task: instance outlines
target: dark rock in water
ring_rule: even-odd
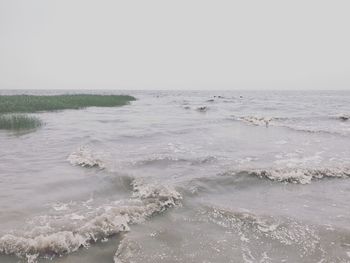
[[[200,106],[202,107],[198,107],[197,110],[198,111],[202,112],[206,112],[207,110],[207,106]]]
[[[343,121],[346,121],[350,119],[350,116],[344,115],[340,116],[339,115],[339,119]]]

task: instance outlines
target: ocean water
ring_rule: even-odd
[[[46,124],[37,130],[19,133],[0,130],[0,263],[31,262],[80,263],[137,262],[350,262],[350,118],[350,91],[287,92],[267,91],[262,92],[230,91],[88,91],[92,93],[133,95],[138,99],[127,106],[108,108],[93,107],[84,109],[34,113]],[[60,94],[68,91],[2,91],[1,94]]]

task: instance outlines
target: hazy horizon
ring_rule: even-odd
[[[131,2],[78,0],[70,1],[18,0],[12,1],[0,0],[0,89],[73,89],[156,90],[350,90],[350,38],[347,32],[350,19],[348,12],[350,5],[349,1],[303,1],[283,2],[272,0],[262,2],[230,1],[178,1],[174,2],[154,1],[135,1]]]

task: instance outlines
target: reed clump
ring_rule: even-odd
[[[103,95],[81,94],[75,94],[73,95],[60,95],[46,96],[24,95],[10,95],[0,96],[0,114],[9,113],[31,112],[46,111],[52,111],[68,109],[77,109],[94,106],[97,107],[107,107],[122,106],[127,104],[131,101],[135,100],[135,98],[131,96],[125,95]]]
[[[136,100],[134,97],[126,95],[104,95],[82,94],[76,94],[72,95],[56,95],[48,96],[26,95],[4,95],[0,96],[0,129],[11,130],[17,130],[34,129],[43,125],[43,122],[37,117],[21,113],[30,113],[44,111],[54,111],[68,109],[79,109],[87,107],[109,107],[122,106],[127,104],[131,101]]]
[[[34,129],[39,127],[43,124],[41,120],[38,118],[33,116],[29,116],[24,114],[12,114],[10,115],[0,115],[0,129],[9,130],[25,130]]]

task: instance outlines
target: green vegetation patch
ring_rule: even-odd
[[[34,129],[39,127],[42,125],[42,121],[39,118],[22,114],[14,114],[12,115],[0,115],[0,129],[11,130],[15,130]]]
[[[61,95],[45,96],[23,95],[10,95],[0,96],[0,114],[7,113],[27,112],[50,111],[60,110],[67,109],[76,109],[94,106],[99,107],[110,107],[126,105],[131,101],[135,100],[135,98],[131,96],[125,95],[101,95],[79,94],[74,95]]]

